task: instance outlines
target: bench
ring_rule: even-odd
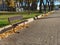
[[[12,26],[14,33],[15,31],[15,29],[13,29],[21,23],[23,23],[23,26],[25,26],[25,22],[29,21],[27,20],[23,20],[23,16],[20,15],[20,16],[9,17],[8,20],[9,22]],[[17,20],[19,20],[19,23],[18,21],[15,23],[11,23],[14,21],[16,21]]]
[[[12,26],[8,28],[5,28],[2,31],[0,31],[0,34],[4,33],[4,32],[9,31],[9,29],[11,29],[12,27],[14,33],[17,33],[15,31],[15,27],[18,26],[19,24],[23,23],[23,27],[25,27],[25,22],[27,22],[28,20],[25,20],[23,19],[23,16],[20,15],[20,16],[9,17],[8,19],[9,24],[11,24]],[[14,22],[14,21],[17,21],[17,22]],[[19,22],[17,20],[19,20]],[[14,23],[13,23],[14,22]]]

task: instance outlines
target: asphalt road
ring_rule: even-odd
[[[32,22],[30,24],[29,28],[24,29],[18,32],[21,32],[18,34],[14,34],[5,39],[1,40],[0,41],[0,45],[60,45],[60,9],[58,12],[57,10],[54,14],[48,15],[50,16],[43,18],[45,19],[39,19]]]

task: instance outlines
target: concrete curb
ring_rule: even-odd
[[[7,25],[9,26],[5,26],[1,28],[0,27],[0,31],[1,31],[12,26],[13,25]],[[26,20],[28,20],[29,21],[24,23],[27,24],[35,20],[32,18],[31,18]],[[18,25],[23,25],[23,23],[22,23]]]
[[[50,14],[55,12],[56,11],[52,11],[45,14],[42,14],[36,17],[40,18],[44,18],[44,17],[49,15]],[[4,29],[11,27],[13,25],[9,25],[7,26],[6,26],[2,28],[0,28],[0,32],[1,31]],[[29,21],[24,24],[27,24],[31,22],[34,21],[34,18],[29,18],[31,19],[26,19]],[[22,25],[24,23],[19,24]]]

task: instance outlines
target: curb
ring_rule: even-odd
[[[5,26],[1,28],[0,27],[0,31],[1,31],[12,26],[13,25],[7,25],[9,26]],[[35,20],[32,18],[31,18],[26,20],[28,20],[29,21],[24,23],[27,24]],[[18,25],[23,25],[23,23],[22,23]]]

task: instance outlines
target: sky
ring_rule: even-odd
[[[54,4],[56,5],[60,5],[60,1],[55,1]]]
[[[57,0],[55,1],[54,2],[55,5],[60,5],[60,0]],[[44,0],[44,4],[46,4],[46,1]],[[40,3],[39,1],[38,5]]]
[[[60,5],[60,0],[58,1],[54,1],[54,5]],[[39,11],[39,6],[40,2],[38,1],[39,2],[37,8]],[[46,4],[46,1],[44,0],[45,3],[43,4]]]

